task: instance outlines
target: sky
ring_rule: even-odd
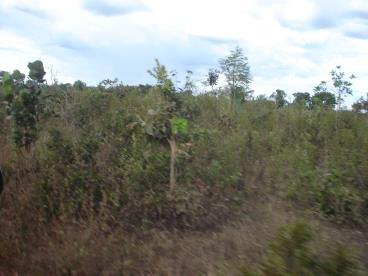
[[[219,68],[218,61],[237,46],[241,47],[248,58],[253,80],[252,87],[256,95],[263,94],[269,95],[277,89],[283,89],[289,94],[300,91],[311,91],[320,81],[329,79],[329,72],[339,64],[348,75],[353,73],[358,77],[354,81],[354,96],[346,102],[351,102],[368,93],[368,1],[363,0],[209,0],[25,0],[0,0],[0,70],[10,71],[17,69],[27,73],[27,63],[39,59],[43,61],[49,78],[55,75],[60,82],[73,82],[79,78],[92,86],[107,78],[117,78],[125,84],[152,83],[152,79],[146,71],[154,66],[156,57],[170,70],[176,70],[179,75],[184,75],[186,70],[194,71],[194,80],[203,81],[209,68]]]

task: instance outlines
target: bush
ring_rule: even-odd
[[[274,276],[321,275],[331,276],[332,275],[340,276],[355,275],[365,275],[359,264],[356,256],[349,248],[345,247],[338,243],[331,247],[326,241],[320,241],[312,227],[303,221],[296,221],[294,223],[281,227],[274,238],[264,259],[258,269],[246,268],[242,269],[244,275]]]

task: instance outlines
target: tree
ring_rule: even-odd
[[[286,95],[285,91],[278,89],[276,91],[272,93],[271,98],[274,99],[275,102],[277,106],[277,108],[280,108],[288,104],[288,101],[286,99]]]
[[[15,87],[13,78],[12,77],[8,72],[3,72],[1,79],[1,87],[3,91],[5,94],[5,99],[8,101],[12,98],[11,95],[14,90]]]
[[[194,82],[192,78],[193,74],[194,73],[190,70],[188,70],[186,71],[185,82],[183,88],[179,89],[183,92],[192,95],[196,88],[195,82]]]
[[[74,82],[73,87],[74,88],[78,90],[82,90],[86,88],[87,87],[86,83],[80,80],[78,80]]]
[[[45,73],[42,61],[37,60],[28,64],[29,71],[28,80],[25,84],[24,81],[24,75],[17,70],[14,71],[12,75],[5,73],[2,79],[2,87],[5,92],[5,98],[7,106],[7,113],[10,115],[14,122],[13,139],[18,148],[24,147],[28,152],[30,150],[30,146],[36,141],[38,129],[37,124],[39,119],[38,117],[40,110],[40,104],[41,84],[45,81],[44,78]]]
[[[0,71],[0,82],[2,80],[3,76],[7,73],[8,75],[8,72],[6,71]]]
[[[152,70],[148,70],[148,72],[151,76],[155,78],[157,82],[157,86],[161,89],[164,94],[169,97],[172,97],[175,92],[175,87],[173,82],[170,78],[165,66],[161,64],[160,63],[158,59],[155,60],[156,64],[156,65]]]
[[[153,88],[163,95],[166,100],[166,106],[159,110],[153,110],[151,109],[147,111],[148,118],[145,120],[140,120],[141,125],[147,135],[156,140],[169,145],[170,149],[170,176],[169,183],[171,193],[176,187],[176,162],[178,149],[177,148],[177,137],[187,132],[187,119],[180,117],[180,110],[178,109],[179,101],[173,81],[170,78],[165,66],[160,64],[160,63],[156,58],[156,66],[152,70],[148,70],[149,74],[155,78],[157,82],[156,87]]]
[[[44,71],[44,67],[42,62],[43,61],[37,60],[36,61],[28,63],[28,67],[30,71],[29,70],[29,75],[28,75],[31,80],[37,83],[42,83],[46,80],[44,80],[44,75],[47,73]]]
[[[15,84],[20,84],[24,83],[25,78],[25,74],[22,73],[18,70],[14,70],[12,74],[12,79],[17,83]]]
[[[312,107],[313,109],[320,108],[330,110],[334,109],[336,105],[337,104],[335,95],[332,93],[323,91],[321,92],[317,92],[313,95],[312,100]]]
[[[323,81],[317,86],[314,89],[316,93],[323,92],[327,92],[332,93],[336,95],[336,103],[338,106],[339,111],[341,108],[341,104],[342,104],[344,100],[343,98],[349,95],[352,95],[353,92],[351,87],[352,83],[348,80],[345,79],[345,73],[341,70],[341,66],[336,66],[336,70],[332,70],[330,73],[332,82],[332,87],[328,85],[326,81]],[[351,80],[356,78],[356,76],[352,74],[349,78]]]
[[[0,195],[2,193],[4,185],[4,182],[2,172],[0,167]]]
[[[362,96],[356,103],[354,103],[352,107],[354,112],[363,113],[367,113],[368,111],[368,94],[367,92],[366,98],[365,100]]]
[[[207,74],[207,78],[205,83],[210,86],[212,91],[213,91],[215,86],[218,84],[219,74],[220,72],[216,69],[210,69]]]
[[[123,85],[122,84],[116,77],[114,80],[108,79],[102,80],[98,85],[98,89],[99,87],[100,91],[110,92],[114,90],[116,88]]]
[[[254,92],[250,90],[251,77],[250,72],[250,68],[248,64],[248,58],[244,55],[243,51],[240,47],[236,47],[235,49],[231,51],[230,55],[224,58],[219,60],[222,72],[225,76],[230,89],[231,96],[233,104],[235,102],[243,101],[251,96],[252,92]]]
[[[311,108],[312,103],[312,99],[310,93],[308,92],[296,92],[298,93],[293,93],[294,98],[293,103],[293,104],[300,105],[307,109]]]
[[[332,79],[334,88],[335,88],[335,92],[337,96],[337,99],[338,109],[341,109],[341,105],[343,101],[343,97],[345,97],[349,95],[352,95],[353,92],[351,88],[352,84],[351,82],[345,79],[344,80],[345,73],[341,71],[341,66],[337,66],[336,69],[338,70],[332,70],[330,74],[331,74]],[[356,76],[352,74],[349,78],[351,80],[356,78]]]

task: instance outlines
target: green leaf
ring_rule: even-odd
[[[175,117],[170,120],[171,125],[172,133],[176,135],[179,134],[186,134],[187,132],[188,126],[188,122],[186,119],[177,117]]]
[[[14,88],[14,82],[10,74],[9,73],[5,73],[2,79],[2,86],[6,94],[11,94],[13,92]]]

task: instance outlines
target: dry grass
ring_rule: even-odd
[[[0,259],[0,270],[7,275],[16,274],[23,275],[27,274],[36,275],[238,275],[242,266],[253,266],[260,262],[267,249],[267,245],[280,225],[293,221],[298,217],[307,217],[323,238],[329,240],[334,239],[358,246],[360,252],[367,252],[368,248],[367,240],[363,233],[349,229],[339,229],[334,226],[320,220],[312,218],[311,214],[304,213],[275,200],[258,198],[248,202],[237,219],[219,227],[218,231],[203,231],[199,232],[189,231],[184,232],[179,230],[167,231],[154,229],[146,230],[137,229],[134,233],[124,231],[122,227],[111,227],[103,220],[96,219],[87,223],[65,221],[61,220],[55,223],[44,232],[35,230],[34,235],[23,237],[20,227],[24,227],[24,223],[14,218],[9,217],[10,213],[1,213],[1,222],[3,235],[0,245],[1,250]],[[14,219],[14,221],[6,221],[4,214],[9,219]]]

